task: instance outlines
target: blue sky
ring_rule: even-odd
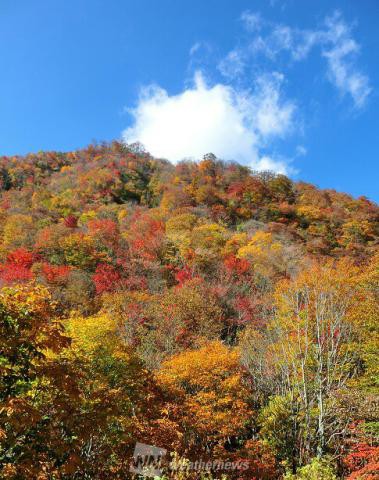
[[[66,151],[84,146],[94,140],[123,139],[130,142],[140,139],[152,153],[175,161],[185,157],[198,157],[210,151],[225,159],[233,158],[256,169],[270,168],[287,173],[294,178],[378,200],[379,120],[378,88],[379,84],[379,2],[375,0],[260,0],[32,0],[0,0],[0,154],[12,155],[47,149]]]

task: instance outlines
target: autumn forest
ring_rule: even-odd
[[[0,374],[0,479],[56,480],[144,478],[130,469],[136,442],[168,450],[160,473],[162,479],[287,480],[377,480],[379,476],[378,318],[379,272],[379,207],[371,200],[317,187],[269,172],[255,172],[234,162],[223,162],[210,153],[197,162],[183,161],[175,165],[151,156],[138,144],[127,145],[117,141],[66,153],[44,152],[22,156],[0,157]],[[182,468],[169,468],[172,459]]]

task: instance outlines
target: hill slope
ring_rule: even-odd
[[[225,474],[232,478],[278,478],[311,462],[318,478],[333,478],[332,468],[353,478],[357,471],[375,472],[377,419],[373,409],[377,395],[376,379],[379,206],[363,197],[355,199],[346,194],[317,187],[268,172],[254,173],[242,165],[222,162],[210,154],[197,163],[184,161],[176,165],[152,157],[137,147],[114,142],[67,153],[47,152],[0,159],[0,231],[1,331],[4,341],[0,395],[7,415],[0,413],[4,442],[0,455],[3,478],[126,478],[135,441],[141,441],[163,447],[193,461],[200,459],[245,460],[247,466]],[[332,467],[314,457],[333,458]],[[187,478],[199,478],[199,472],[190,471]]]

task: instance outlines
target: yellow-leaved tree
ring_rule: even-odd
[[[167,395],[168,411],[172,411],[176,421],[181,427],[188,447],[192,452],[225,454],[224,445],[232,442],[234,438],[242,434],[252,413],[249,403],[249,392],[244,383],[244,375],[239,360],[238,350],[229,348],[217,341],[207,343],[199,349],[186,351],[173,356],[164,362],[157,376],[158,382]],[[178,406],[170,406],[170,402],[176,403]],[[231,415],[231,412],[238,412],[238,415]]]

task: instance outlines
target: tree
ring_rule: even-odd
[[[363,268],[358,277],[357,283],[359,299],[359,303],[353,313],[353,320],[357,330],[359,330],[359,335],[352,346],[359,354],[360,360],[363,364],[363,368],[360,376],[355,383],[365,396],[372,395],[379,396],[379,386],[378,382],[379,374],[379,367],[377,359],[377,355],[379,343],[379,325],[378,321],[379,315],[379,255],[375,254],[371,259]]]
[[[33,219],[30,215],[20,214],[15,214],[8,217],[4,226],[3,235],[3,240],[4,244],[7,248],[28,247],[32,244],[33,238],[35,232]]]
[[[307,465],[300,468],[297,474],[290,474],[285,475],[284,480],[338,480],[332,468],[326,461],[322,461],[317,458],[314,458],[311,463]]]
[[[220,338],[223,325],[223,313],[216,297],[197,279],[187,282],[182,286],[173,288],[152,298],[145,307],[143,324],[139,330],[139,350],[142,357],[146,361],[148,366],[156,368],[165,356],[170,355],[185,349],[199,346],[204,339],[212,340]]]
[[[2,340],[0,351],[0,429],[2,437],[0,452],[0,475],[4,478],[47,478],[48,474],[53,475],[60,469],[64,470],[70,456],[70,434],[72,427],[70,416],[71,406],[77,399],[77,392],[74,379],[66,362],[56,363],[50,356],[69,346],[70,340],[64,333],[62,325],[55,319],[50,297],[46,289],[40,286],[20,286],[3,289],[0,294],[0,332]]]
[[[240,247],[237,252],[237,257],[243,259],[249,260],[259,274],[271,278],[289,276],[296,272],[296,268],[299,261],[301,250],[297,247],[285,243],[276,239],[271,232],[257,231],[246,245]]]
[[[225,245],[227,232],[225,228],[217,224],[204,224],[193,228],[191,236],[190,249],[187,255],[192,261],[194,264],[204,268],[208,268],[220,258],[222,249]]]
[[[31,269],[35,256],[33,253],[22,247],[16,249],[8,254],[6,263],[0,266],[0,277],[6,284],[19,283],[30,281],[33,277]]]
[[[182,257],[184,258],[190,246],[191,240],[191,233],[193,229],[196,225],[198,221],[197,217],[190,213],[185,213],[173,216],[167,220],[166,225],[166,234],[169,239],[177,246],[180,252]]]
[[[61,353],[58,360],[68,361],[80,375],[78,383],[80,390],[80,403],[74,413],[78,438],[75,451],[78,457],[71,473],[74,478],[108,478],[123,479],[129,474],[129,462],[136,440],[148,442],[154,441],[150,426],[158,412],[160,405],[153,379],[133,352],[125,343],[119,331],[120,324],[113,318],[104,313],[84,318],[73,314],[66,322],[66,328],[72,339],[71,348]],[[157,435],[162,434],[163,426]]]
[[[97,251],[93,237],[79,233],[71,233],[60,240],[59,246],[63,255],[64,261],[66,264],[84,269],[91,269],[93,270],[98,262],[105,261],[109,259],[107,252]]]
[[[97,294],[100,294],[104,292],[108,292],[116,290],[120,283],[121,277],[119,271],[115,269],[112,265],[104,264],[99,264],[96,268],[96,270],[92,278],[94,282]]]
[[[89,314],[93,312],[93,299],[95,292],[95,287],[91,275],[86,271],[78,269],[71,269],[67,278],[67,282],[65,283],[65,287],[62,293],[61,301],[67,310],[74,309],[78,310],[80,312]]]
[[[68,215],[64,220],[64,225],[68,228],[74,229],[77,228],[78,224],[78,220],[76,216],[72,215]]]
[[[375,480],[379,474],[379,446],[370,444],[363,440],[364,441],[357,442],[343,459],[344,466],[348,472],[347,480]]]
[[[260,432],[261,437],[272,449],[275,454],[276,459],[285,467],[289,468],[295,474],[300,458],[300,450],[302,430],[304,427],[299,411],[300,407],[299,399],[292,397],[289,393],[285,396],[276,395],[272,397],[267,405],[261,409],[259,416]]]
[[[92,219],[88,221],[86,225],[88,229],[89,235],[95,239],[95,243],[99,245],[96,247],[100,250],[101,249],[111,251],[115,250],[118,244],[119,240],[119,233],[118,226],[116,222],[110,219],[105,218],[103,219]]]
[[[180,353],[164,361],[158,373],[158,382],[167,393],[169,398],[181,407],[166,407],[174,412],[176,422],[180,424],[186,439],[187,447],[194,451],[206,453],[213,450],[221,453],[228,444],[232,444],[233,438],[243,434],[246,425],[252,412],[248,402],[249,393],[243,381],[244,375],[239,362],[239,355],[237,350],[231,349],[216,341],[205,344],[201,348]],[[230,415],[230,412],[238,412],[238,415]]]
[[[328,450],[332,449],[334,440],[344,434],[345,428],[335,421],[333,410],[336,406],[336,397],[355,373],[356,355],[349,345],[356,334],[352,320],[352,316],[359,303],[359,297],[357,293],[357,271],[351,264],[341,262],[336,269],[331,265],[313,267],[309,270],[302,272],[295,281],[284,281],[279,284],[276,291],[276,312],[272,327],[276,336],[271,349],[275,359],[276,368],[281,372],[283,385],[294,395],[299,395],[304,418],[305,440],[305,459],[315,447],[318,457],[323,456]],[[312,428],[315,428],[315,445],[311,437]],[[312,424],[315,415],[316,424]]]

